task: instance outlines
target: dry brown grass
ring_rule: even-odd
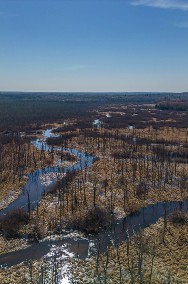
[[[136,156],[142,152],[142,155],[152,155],[152,152],[145,146],[130,147],[127,143],[123,144],[121,140],[113,138],[107,139],[104,147],[103,138],[94,139],[89,137],[87,141],[81,135],[68,140],[69,147],[93,154],[101,158],[89,168],[77,173],[71,183],[67,185],[65,191],[61,188],[54,193],[43,197],[39,204],[38,209],[33,212],[31,216],[30,224],[22,228],[22,232],[27,232],[31,233],[36,224],[41,230],[44,236],[56,232],[59,227],[63,227],[70,226],[72,221],[86,216],[90,209],[93,208],[94,200],[94,189],[96,192],[95,200],[96,206],[110,209],[118,219],[142,207],[160,201],[169,201],[180,200],[188,198],[187,184],[181,185],[177,182],[181,177],[186,175],[188,168],[188,164],[178,163],[176,166],[176,182],[172,183],[166,182],[158,187],[151,183],[152,178],[156,185],[161,178],[160,173],[156,168],[161,166],[160,161],[158,161],[153,169],[151,161],[137,160],[136,166],[132,159],[114,159],[112,154],[117,151],[129,151]],[[163,231],[163,221],[161,220],[143,231],[143,238],[145,245],[144,249],[143,274],[146,280],[142,283],[148,283],[149,275],[148,267],[150,267],[153,247],[155,243],[155,252],[153,277],[151,283],[162,283],[163,279],[167,279],[167,269],[175,281],[180,278],[180,283],[186,283],[185,280],[187,276],[185,269],[187,264],[188,254],[185,244],[187,241],[187,227],[183,225],[180,230],[178,226],[168,223],[168,229],[165,233],[164,243],[161,238]],[[187,142],[187,133],[186,129],[162,128],[155,130],[150,128],[133,130],[125,129],[118,129],[119,134],[130,136],[134,133],[135,137],[149,139],[155,143],[156,139],[162,139],[168,142],[184,143]],[[119,283],[119,259],[125,272],[125,283],[129,283],[130,273],[127,273],[128,268],[127,244],[122,244],[118,250],[114,248],[110,248],[108,257],[110,257],[108,268],[109,283]],[[80,278],[87,274],[89,280],[96,275],[96,266],[95,259],[88,262],[72,263],[72,273],[76,275],[79,269]],[[131,259],[134,263],[138,263],[138,239],[131,239],[129,243],[129,250]],[[136,194],[136,188],[141,183],[145,183],[148,189],[145,195],[143,191],[141,195]],[[99,268],[104,273],[104,265],[107,255],[101,256]],[[171,164],[164,162],[163,167],[174,169],[173,161]],[[110,134],[117,134],[117,129],[112,130],[104,130]],[[133,269],[136,275],[138,267]],[[184,251],[178,255],[179,250]],[[104,133],[103,128],[99,132]],[[122,171],[122,162],[124,166]],[[11,250],[14,245],[12,243]]]
[[[2,179],[0,185],[0,211],[4,208],[10,203],[17,198],[21,191],[22,186],[27,182],[27,178],[25,175],[30,173],[35,170],[39,168],[42,168],[53,164],[54,160],[49,154],[45,152],[41,155],[41,151],[38,150],[34,147],[30,145],[25,144],[20,146],[23,147],[24,154],[28,158],[24,161],[25,165],[24,171],[22,172],[22,176],[18,176],[20,175],[14,173],[14,167],[15,167],[14,163],[10,162],[12,154],[13,148],[12,150],[11,145],[5,145],[4,148],[5,155],[4,156],[7,162],[5,163],[5,167],[3,171],[3,174]],[[34,161],[33,157],[35,157],[35,163]],[[29,151],[26,150],[29,149]]]
[[[72,261],[72,272],[74,276],[74,279],[80,281],[80,283],[87,283],[82,279],[93,279],[95,276],[96,282],[94,283],[99,283],[106,278],[107,283],[140,283],[140,275],[142,278],[142,283],[181,283],[186,284],[188,277],[187,267],[188,263],[188,225],[173,225],[172,223],[168,223],[164,230],[164,220],[161,218],[156,224],[152,225],[130,239],[129,241],[122,244],[117,248],[112,246],[108,249],[106,253],[102,255],[98,258],[94,257],[86,261]],[[135,282],[131,282],[131,274],[134,281]]]
[[[97,142],[90,139],[86,144],[83,136],[78,136],[69,140],[69,146],[87,152],[92,153],[101,158],[91,166],[82,172],[78,172],[73,180],[66,188],[64,195],[62,188],[53,195],[43,197],[39,204],[38,211],[33,212],[32,223],[37,218],[38,222],[43,225],[46,235],[50,227],[53,231],[60,224],[62,227],[68,225],[75,217],[79,219],[86,214],[88,210],[93,207],[94,201],[94,190],[96,191],[95,202],[98,207],[110,209],[118,219],[132,212],[136,211],[140,208],[161,201],[166,201],[181,200],[188,197],[188,191],[181,187],[177,182],[173,185],[168,182],[159,186],[152,185],[151,178],[157,183],[160,178],[159,174],[154,167],[153,169],[150,161],[146,164],[143,160],[137,161],[135,176],[133,177],[133,165],[132,160],[128,159],[123,161],[124,165],[124,171],[122,177],[122,160],[112,158],[112,152],[122,149],[122,142],[113,138],[106,142],[106,149],[96,146],[102,142],[102,137]],[[182,173],[186,173],[188,169],[188,164],[176,164],[176,171],[177,179],[181,177]],[[141,182],[147,184],[147,190],[146,194],[136,195],[136,189]],[[150,130],[146,129],[144,135],[143,130],[137,130],[137,136],[143,135],[148,138],[146,134],[150,135]],[[142,154],[151,155],[151,151],[142,146]],[[126,132],[129,136],[133,131],[121,129],[120,133]],[[167,130],[162,129],[159,134],[164,138]],[[182,142],[186,137],[186,132],[182,130]],[[134,154],[139,154],[140,148],[138,147]],[[83,182],[78,187],[78,181]],[[112,129],[111,134],[117,131]],[[166,163],[166,169],[170,166]],[[156,165],[160,166],[160,161]],[[176,132],[172,129],[172,133]],[[174,165],[171,166],[173,170]]]

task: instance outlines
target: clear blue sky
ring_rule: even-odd
[[[0,90],[43,91],[180,91],[188,91],[188,0],[0,0]]]

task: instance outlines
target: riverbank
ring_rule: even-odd
[[[87,136],[83,133],[73,136],[66,142],[68,146],[89,153],[94,154],[100,158],[90,168],[80,167],[76,175],[72,175],[68,183],[64,184],[60,184],[58,190],[52,194],[44,196],[39,203],[36,210],[31,214],[29,225],[24,226],[20,232],[29,234],[34,227],[39,238],[54,234],[57,230],[60,234],[64,228],[78,228],[80,220],[84,219],[93,207],[108,209],[113,218],[121,220],[121,218],[131,213],[130,218],[130,225],[135,216],[142,216],[144,212],[149,212],[143,220],[138,217],[138,221],[137,225],[142,224],[147,225],[147,217],[152,216],[155,207],[159,207],[159,211],[165,214],[162,210],[164,204],[153,206],[149,206],[160,201],[167,202],[176,200],[181,201],[188,198],[186,173],[188,164],[171,159],[157,159],[160,152],[155,156],[153,145],[149,146],[145,141],[141,144],[133,142],[140,138],[140,135],[147,135],[139,131],[132,136],[132,130],[125,133],[122,132],[118,134],[115,130],[108,132],[108,136],[102,129]],[[186,137],[182,133],[180,141],[174,140],[173,149],[168,144],[165,149],[175,151],[180,149]],[[111,267],[110,274],[116,275],[116,279],[111,281],[119,281],[120,273],[119,266],[114,273]],[[143,271],[143,277],[148,280],[150,276],[148,271]],[[79,260],[69,259],[73,266],[72,274],[76,269],[74,266],[74,260],[78,264]],[[106,265],[97,263],[97,268],[93,269],[95,272],[100,266],[100,271]],[[123,276],[131,277],[125,267]],[[152,255],[146,257],[146,265],[152,259]],[[148,211],[144,209],[139,214],[139,208],[148,206]],[[119,255],[116,262],[120,263],[123,256]],[[77,273],[81,276],[83,268],[78,265],[80,269]],[[96,276],[96,271],[95,274],[88,275],[88,280]],[[132,246],[130,255],[135,255],[135,251]],[[177,202],[177,209],[181,209],[181,202]],[[117,256],[122,247],[120,245],[119,249],[115,249]],[[165,143],[169,144],[171,140],[166,139]],[[157,218],[150,220],[153,222],[157,222]],[[138,227],[134,232],[138,232],[140,228]],[[128,140],[123,140],[121,135],[125,135],[123,138]],[[101,233],[99,229],[99,235],[101,238]]]
[[[105,254],[100,255],[99,258],[93,257],[85,261],[77,260],[72,260],[72,264],[71,271],[73,279],[79,283],[95,283],[101,283],[101,281],[106,281],[106,283],[134,283],[140,283],[142,278],[143,283],[177,283],[186,284],[188,277],[187,267],[188,263],[188,249],[187,245],[188,237],[188,230],[187,221],[183,224],[174,223],[170,221],[165,221],[164,218],[160,218],[156,223],[143,230],[142,232],[130,238],[128,242],[124,243],[117,247],[112,246],[107,250]]]
[[[22,171],[21,176],[17,174],[15,176],[14,173],[14,164],[10,163],[7,164],[7,168],[4,169],[4,175],[5,177],[3,182],[1,182],[0,187],[0,210],[2,210],[15,200],[16,200],[21,193],[24,185],[27,182],[29,174],[37,169],[38,169],[49,166],[54,164],[54,157],[52,157],[49,153],[45,152],[41,153],[42,152],[31,145],[25,144],[21,146],[24,148],[25,154],[27,157],[26,162],[24,167],[24,171]],[[3,147],[6,147],[8,150],[9,146],[10,145],[7,145]],[[11,156],[11,152],[7,151],[6,155],[10,153]],[[7,155],[5,159],[10,159]],[[6,149],[3,150],[6,151]]]
[[[58,246],[54,246],[49,254],[43,259],[17,265],[13,267],[1,269],[1,279],[3,284],[13,283],[23,283],[23,274],[27,283],[32,281],[37,283],[41,276],[48,283],[52,283],[57,278],[60,284],[63,281],[70,284],[72,280],[77,283],[101,283],[101,281],[108,283],[133,283],[140,283],[140,279],[143,279],[143,283],[154,283],[158,284],[165,283],[177,283],[186,284],[188,275],[187,272],[187,259],[188,251],[187,247],[188,235],[187,223],[177,223],[169,219],[160,218],[157,222],[144,229],[143,231],[129,238],[128,242],[123,242],[117,247],[112,242],[105,253],[95,254],[95,256],[91,256],[85,260],[81,260],[74,254],[70,252],[66,245]]]
[[[69,179],[69,171],[74,171],[78,170],[83,166],[87,167],[92,164],[93,158],[92,156],[88,156],[78,151],[69,149],[64,150],[60,148],[53,149],[53,152],[45,143],[46,137],[51,136],[51,132],[48,128],[44,133],[43,138],[39,137],[36,141],[32,141],[32,145],[36,146],[38,152],[42,151],[42,154],[47,153],[52,156],[54,161],[53,166],[49,166],[38,170],[33,173],[28,177],[28,181],[24,187],[24,191],[17,200],[4,210],[1,211],[1,213],[6,212],[6,213],[13,210],[17,210],[20,206],[28,208],[28,204],[32,206],[36,207],[35,203],[38,203],[40,200],[40,195],[48,193],[52,193],[57,190],[58,191],[59,184],[64,183],[64,179]],[[18,228],[18,232],[14,232],[14,236],[13,236],[8,233],[9,238],[18,236],[30,235],[30,239],[28,241],[33,238],[38,240],[54,232],[48,228],[52,225],[54,231],[53,216],[56,218],[56,205],[59,204],[59,199],[56,195],[54,200],[55,204],[52,204],[51,199],[48,194],[44,199],[42,205],[43,210],[42,215],[40,209],[40,205],[38,205],[37,210],[29,213],[29,220],[26,220],[28,224]],[[11,252],[14,248],[19,249],[18,245],[22,247],[22,241],[16,239],[11,241],[5,240],[2,243],[2,248],[1,253],[9,252],[8,251],[10,248]],[[48,218],[44,218],[46,210],[52,215]],[[2,229],[8,230],[8,224],[4,224]],[[38,216],[43,216],[43,220],[39,220]],[[37,187],[37,196],[34,195]],[[68,158],[67,162],[64,158]],[[24,240],[24,246],[26,243]],[[29,193],[29,197],[28,196],[27,192]],[[47,191],[44,189],[47,188]],[[28,197],[29,199],[29,204],[28,201]]]

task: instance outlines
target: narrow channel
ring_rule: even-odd
[[[172,202],[158,202],[152,205],[149,205],[124,218],[115,222],[111,228],[103,230],[97,235],[91,235],[86,238],[72,236],[68,233],[63,236],[61,240],[43,240],[38,243],[34,243],[27,247],[27,248],[5,254],[0,254],[0,266],[5,266],[9,267],[27,261],[39,259],[49,253],[53,246],[57,246],[57,254],[59,246],[59,253],[63,254],[62,247],[67,250],[75,256],[84,259],[96,253],[96,250],[100,250],[100,253],[105,252],[110,245],[116,246],[141,230],[155,223],[160,217],[164,217],[171,213],[181,209],[188,212],[188,200],[184,200],[180,202],[176,201]],[[4,210],[1,211],[0,214],[4,214],[13,209],[22,207],[27,209],[28,203],[28,196],[27,192],[29,191],[33,210],[36,206],[37,202],[40,200],[42,195],[45,190],[49,190],[49,188],[41,184],[40,175],[44,173],[62,173],[61,167],[53,166],[55,167],[48,167],[36,171],[30,174],[27,182],[23,189],[23,193],[12,203]],[[78,160],[75,165],[63,169],[63,172],[72,171],[76,171],[92,165],[95,160],[95,157],[73,149],[65,149],[76,156]],[[39,149],[45,149],[47,152],[50,148],[46,143],[46,138],[52,136],[52,129],[48,129],[43,132],[44,139],[38,139],[32,142],[33,145]],[[55,178],[51,186],[58,180]],[[58,150],[57,146],[54,150]]]

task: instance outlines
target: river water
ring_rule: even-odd
[[[13,202],[3,210],[0,211],[0,216],[14,209],[18,208],[22,208],[28,211],[29,206],[31,210],[35,209],[42,196],[43,193],[51,190],[55,185],[59,176],[68,172],[77,171],[87,167],[91,166],[95,159],[95,157],[79,151],[75,150],[76,149],[63,148],[63,150],[68,152],[72,154],[77,157],[78,161],[72,166],[64,167],[59,166],[61,165],[55,166],[51,166],[40,169],[37,170],[28,175],[28,179],[22,190],[22,194]],[[46,144],[46,140],[48,137],[57,136],[52,133],[52,129],[48,129],[43,132],[43,138],[34,140],[30,143],[38,149],[46,151],[51,151],[51,147]],[[51,175],[50,183],[46,184],[41,180],[41,175]],[[53,147],[53,150],[62,150],[62,148],[57,147]]]
[[[129,238],[134,234],[154,223],[161,217],[164,217],[173,212],[181,209],[187,212],[188,210],[188,200],[184,200],[180,202],[161,202],[145,207],[130,215],[115,222],[111,228],[103,230],[97,235],[91,235],[86,238],[73,235],[69,233],[65,233],[61,240],[53,240],[48,239],[32,244],[27,248],[5,254],[0,254],[0,266],[11,266],[26,261],[39,259],[49,253],[55,245],[57,253],[64,255],[65,250],[72,254],[74,256],[84,259],[95,254],[98,249],[100,253],[105,252],[108,246],[112,245],[116,246]],[[28,206],[28,196],[27,192],[29,191],[32,210],[36,207],[37,203],[40,199],[44,191],[48,191],[56,182],[58,178],[54,178],[50,186],[46,186],[41,183],[40,175],[44,173],[61,173],[75,170],[76,171],[89,166],[95,161],[95,157],[86,154],[76,150],[70,149],[65,149],[76,156],[78,160],[74,166],[68,167],[62,170],[62,168],[58,166],[52,167],[48,167],[36,171],[30,174],[27,182],[23,189],[23,193],[12,203],[4,210],[0,212],[0,214],[3,214],[14,208],[22,207],[27,210]],[[39,149],[50,150],[49,146],[45,142],[46,138],[53,135],[51,129],[48,129],[43,132],[44,139],[38,139],[32,142],[33,145]],[[59,148],[54,147],[54,151]]]

